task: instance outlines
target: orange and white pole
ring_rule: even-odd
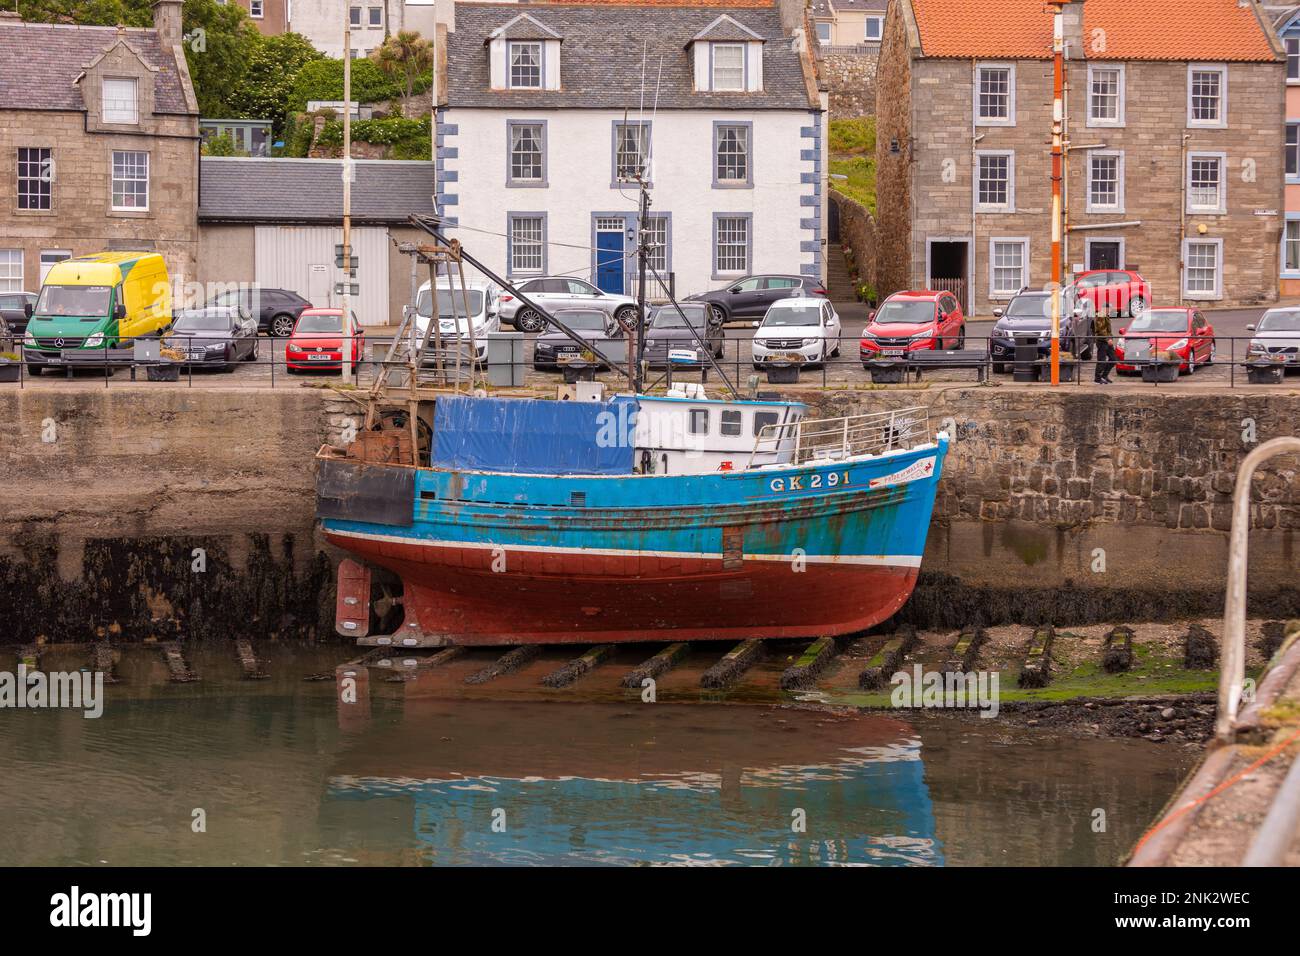
[[[1054,387],[1060,382],[1060,293],[1062,281],[1061,253],[1062,233],[1062,218],[1064,94],[1064,40],[1063,7],[1060,2],[1050,4],[1053,12],[1053,101],[1051,155],[1052,209],[1051,235],[1051,319],[1050,380]]]

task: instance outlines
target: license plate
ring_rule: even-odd
[[[189,352],[188,355],[190,359],[197,360],[203,360],[205,353],[201,351],[196,351],[194,352]]]
[[[45,361],[50,364],[60,364],[65,360],[60,356],[50,356],[45,359]]]
[[[898,349],[889,349],[885,350],[882,350],[882,354],[886,357],[900,357],[904,355],[904,350]]]
[[[332,360],[332,356],[325,354],[315,354],[307,356],[309,361],[327,361]]]

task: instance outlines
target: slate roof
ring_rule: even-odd
[[[0,20],[0,109],[29,110],[85,110],[80,85],[74,82],[83,68],[116,43],[119,37],[118,28],[34,23]],[[183,85],[173,56],[162,49],[155,29],[127,28],[120,34],[146,63],[155,68],[155,110],[160,113],[189,114]]]
[[[538,39],[562,39],[554,30],[546,26],[529,14],[520,14],[502,26],[502,34],[509,39],[531,40]],[[484,39],[485,43],[489,41],[490,37]]]
[[[1105,36],[1105,49],[1090,49],[1086,55],[1093,60],[1269,62],[1278,58],[1253,5],[1231,0],[1086,0],[1084,7],[1084,36]],[[911,0],[924,56],[965,58],[1046,59],[1051,58],[1052,16],[1041,0],[982,0],[976,5],[967,0]]]
[[[456,3],[456,30],[448,39],[448,105],[453,108],[568,108],[635,109],[641,104],[643,43],[647,42],[645,107],[649,109],[659,81],[658,109],[808,109],[815,106],[809,100],[799,56],[783,33],[776,7],[627,5],[620,3],[533,3],[487,4],[460,2]],[[489,51],[483,44],[489,34],[525,11],[563,38],[561,49],[561,90],[491,90]],[[748,93],[695,92],[690,41],[724,14],[763,37],[764,91]]]
[[[339,223],[342,215],[342,160],[202,157],[200,171],[199,221],[206,222],[290,223]],[[356,179],[352,187],[352,217],[355,224],[403,224],[411,214],[434,214],[435,167],[433,162],[372,160],[356,160]]]

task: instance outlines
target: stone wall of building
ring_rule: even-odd
[[[874,48],[863,47],[861,51],[818,53],[816,61],[819,81],[827,87],[830,99],[829,104],[831,119],[874,116],[876,111],[876,81],[878,54]]]
[[[858,284],[867,283],[875,287],[876,281],[876,253],[875,222],[869,210],[846,196],[832,189],[829,193],[829,200],[835,206],[839,229],[839,241],[847,257],[850,253],[856,268]]]
[[[880,298],[911,285],[912,187],[912,63],[910,58],[909,23],[904,4],[893,3],[887,14],[877,71],[876,186],[877,203],[875,236],[876,288]]]

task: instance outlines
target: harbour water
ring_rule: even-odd
[[[195,658],[201,682],[165,684],[159,656],[140,651],[122,656],[121,683],[111,686],[102,718],[89,720],[76,711],[6,711],[0,714],[0,812],[14,838],[0,846],[0,865],[356,865],[379,864],[1107,865],[1117,862],[1143,832],[1193,761],[1193,753],[1143,741],[1078,739],[971,718],[822,712],[761,702],[643,703],[633,694],[623,700],[470,699],[376,694],[366,719],[340,721],[334,680],[304,681],[305,674],[332,674],[340,649],[311,647],[271,654],[268,681],[241,681],[227,654],[210,651]]]

